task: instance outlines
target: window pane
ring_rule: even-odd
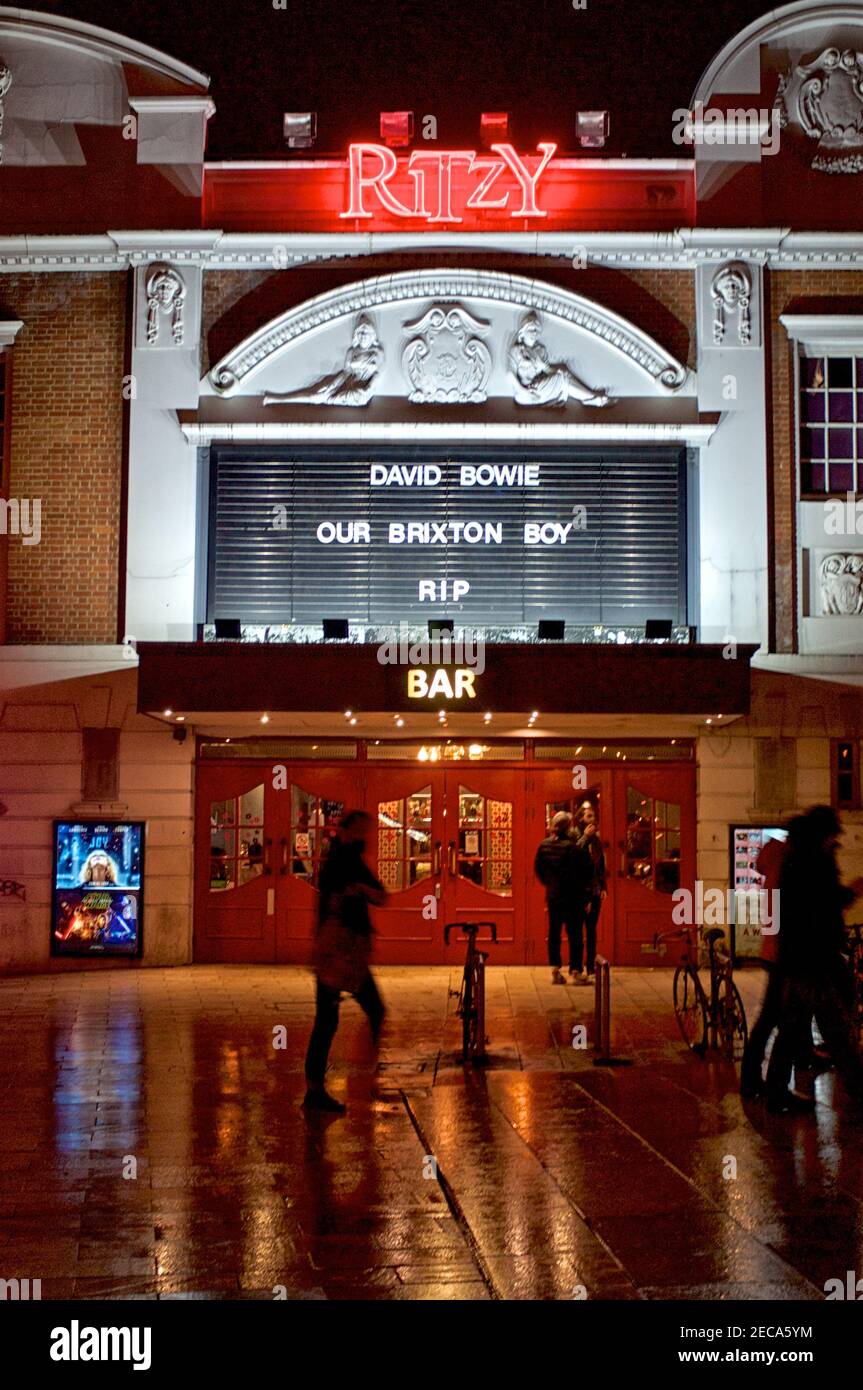
[[[831,460],[836,459],[849,459],[853,457],[853,431],[849,429],[831,428],[828,432],[828,456]]]
[[[804,392],[802,398],[801,417],[804,422],[822,422],[825,418],[825,397],[823,393]]]
[[[853,392],[832,392],[829,397],[829,421],[850,422],[854,419],[854,401]]]
[[[853,358],[840,358],[830,357],[828,361],[828,387],[832,390],[838,388],[852,387],[853,383]]]
[[[260,784],[240,798],[240,823],[249,826],[259,826],[263,824],[264,799],[264,785]]]
[[[853,486],[854,470],[852,464],[831,463],[829,470],[829,492],[849,492]]]
[[[825,476],[825,468],[823,464],[803,465],[802,472],[802,490],[807,493],[817,493],[826,491]]]
[[[824,382],[824,359],[814,357],[812,358],[803,358],[801,366],[801,374],[804,384],[809,387],[821,387]]]

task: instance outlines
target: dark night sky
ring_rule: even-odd
[[[524,150],[542,138],[557,139],[563,149],[573,149],[573,113],[578,109],[608,108],[612,114],[611,153],[680,155],[671,140],[673,109],[688,104],[697,79],[714,53],[743,26],[775,7],[764,0],[590,0],[586,10],[574,10],[572,0],[347,0],[287,0],[286,10],[274,10],[272,0],[136,0],[128,6],[105,0],[30,0],[32,7],[94,23],[148,43],[208,73],[218,110],[210,126],[209,158],[276,157],[282,155],[281,111],[313,108],[319,112],[319,151],[343,151],[350,139],[376,138],[379,109],[408,109],[437,116],[440,141],[446,145],[476,146],[479,112],[504,108],[514,114],[515,143]]]

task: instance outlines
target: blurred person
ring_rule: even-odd
[[[593,872],[592,860],[586,850],[579,847],[572,833],[572,816],[567,812],[560,811],[553,817],[551,834],[540,843],[535,857],[534,870],[545,890],[548,915],[548,958],[554,984],[565,984],[562,971],[561,944],[562,929],[566,929],[569,948],[570,976],[574,979],[581,967],[576,968],[578,957],[578,932],[584,915]]]
[[[767,984],[758,1019],[750,1031],[742,1058],[740,1092],[743,1099],[752,1099],[763,1092],[764,1086],[762,1066],[767,1045],[772,1034],[780,1023],[783,992],[783,978],[778,967],[778,932],[762,933],[760,960],[768,974]],[[763,890],[771,893],[779,888],[781,868],[790,843],[794,843],[803,823],[803,817],[794,817],[785,828],[788,832],[786,842],[772,836],[761,848],[755,867],[763,882]]]
[[[607,883],[605,857],[595,808],[589,801],[582,805],[577,825],[577,846],[589,854],[592,870],[584,914],[578,926],[576,941],[576,971],[570,970],[571,976],[579,974],[584,983],[590,982],[594,975],[598,918],[607,894]],[[584,953],[586,936],[586,956]]]
[[[842,826],[833,808],[816,805],[794,824],[780,872],[781,929],[779,936],[778,968],[782,976],[782,999],[778,1034],[772,1051],[766,1079],[768,1107],[776,1113],[813,1109],[814,1101],[789,1090],[792,1066],[806,1033],[811,1043],[811,1020],[813,1016],[832,1059],[858,1109],[863,1110],[863,1066],[860,1061],[851,1010],[853,984],[845,951],[844,912],[863,891],[863,878],[848,887],[841,883],[836,857]]]
[[[362,811],[352,811],[343,816],[320,871],[319,919],[314,954],[316,981],[316,1013],[305,1062],[307,1089],[303,1104],[308,1109],[343,1114],[346,1107],[326,1091],[325,1080],[330,1047],[338,1027],[341,993],[352,994],[369,1019],[373,1045],[376,1050],[385,1012],[370,966],[373,930],[369,910],[370,905],[381,906],[386,898],[386,890],[367,865],[364,855],[373,824],[370,816]]]

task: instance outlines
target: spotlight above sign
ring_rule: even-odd
[[[582,148],[603,148],[608,140],[610,132],[610,119],[608,111],[578,111],[576,119],[576,133],[578,141]]]

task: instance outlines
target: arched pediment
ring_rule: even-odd
[[[569,399],[597,407],[619,398],[689,394],[694,387],[691,372],[641,329],[594,301],[540,281],[485,269],[422,269],[378,277],[343,286],[294,307],[262,327],[216,363],[202,385],[203,394],[264,396],[264,404],[365,406],[371,398],[403,397],[420,404],[477,404],[489,399],[515,399],[519,405],[565,405]]]
[[[770,11],[736,34],[711,60],[695,88],[690,109],[695,109],[699,103],[707,106],[712,98],[723,93],[739,94],[759,92],[761,84],[761,55],[764,48],[801,53],[831,44],[843,45],[847,39],[856,38],[856,48],[863,48],[863,4],[853,2],[825,3],[820,0],[796,0],[796,2]]]

